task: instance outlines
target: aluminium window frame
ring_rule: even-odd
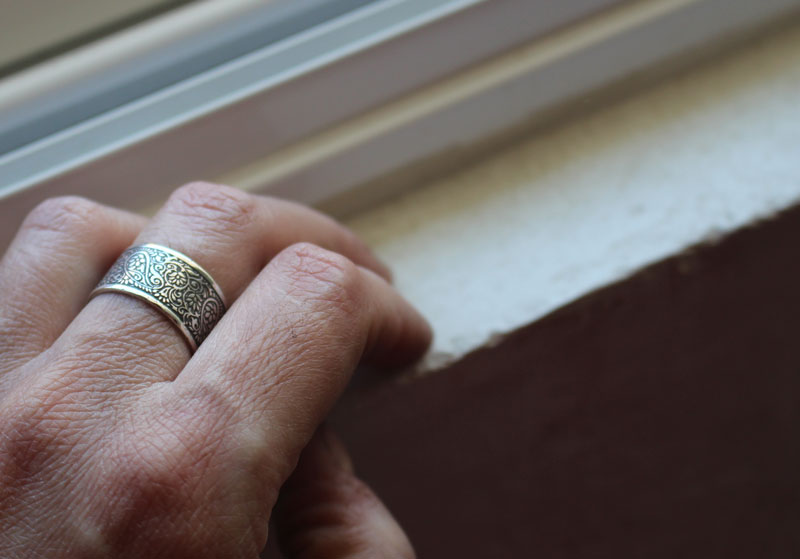
[[[203,0],[176,8],[139,26],[129,25],[129,29],[66,51],[60,56],[47,60],[28,71],[17,72],[0,82],[0,155],[195,76],[371,3],[376,0]],[[94,0],[78,0],[79,11],[92,10]],[[35,27],[25,31],[37,37],[43,31]],[[13,17],[0,26],[13,24]]]
[[[554,3],[524,0],[382,0],[229,62],[0,156],[0,229],[43,198],[64,193],[84,195],[107,203],[135,209],[146,208],[163,198],[165,190],[196,178],[210,179],[243,167],[268,155],[493,56],[548,33],[623,0],[574,0]],[[149,22],[119,35],[118,42],[158,22]],[[111,39],[105,42],[105,51],[118,52],[109,47]],[[365,85],[364,76],[374,77]]]
[[[45,197],[61,194],[79,194],[138,211],[155,205],[169,188],[194,179],[228,177],[235,185],[316,203],[451,147],[475,142],[549,108],[692,48],[798,10],[800,0],[644,0],[640,1],[592,0],[553,3],[525,0],[388,0],[363,8],[0,157],[0,241],[4,245],[26,211]],[[186,102],[212,82],[236,86],[223,95],[214,91],[194,104]],[[261,64],[262,71],[238,82],[229,78]],[[365,87],[364,76],[379,76]],[[336,48],[329,41],[333,36],[340,41]],[[139,127],[127,130],[125,122]]]

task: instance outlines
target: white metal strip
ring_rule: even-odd
[[[384,0],[303,33],[35,143],[0,157],[0,198],[35,188],[82,193],[113,201],[120,200],[119,193],[98,187],[108,175],[115,178],[117,190],[123,183],[140,190],[162,189],[191,178],[213,176],[248,164],[268,153],[433,81],[620,0],[577,0],[556,4],[518,0]],[[135,166],[137,181],[115,171]],[[157,163],[167,157],[168,164]]]
[[[50,60],[0,81],[0,155],[201,73],[364,5],[373,0],[206,0],[193,3]]]

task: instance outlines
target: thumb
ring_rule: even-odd
[[[415,554],[408,539],[394,518],[368,486],[354,475],[352,463],[343,445],[333,433],[323,425],[318,430],[302,454],[296,470],[283,487],[274,515],[278,544],[288,559],[368,559],[383,558],[414,559]]]

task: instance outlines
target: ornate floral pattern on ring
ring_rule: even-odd
[[[129,248],[120,256],[91,295],[107,292],[121,292],[140,297],[162,310],[180,327],[194,350],[202,343],[225,312],[226,306],[219,288],[210,276],[197,264],[187,257],[174,250],[154,244],[145,244]]]

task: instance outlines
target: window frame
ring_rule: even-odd
[[[368,6],[50,136],[0,157],[0,238],[6,240],[26,211],[43,198],[64,193],[84,195],[107,203],[139,210],[155,205],[169,188],[194,179],[228,178],[237,185],[315,204],[452,147],[471,144],[595,89],[653,65],[666,58],[773,19],[800,8],[800,0],[650,0],[635,2],[616,0],[579,0],[554,4],[522,0],[389,0]],[[194,89],[231,76],[253,64],[276,64],[276,59],[291,63],[257,75],[255,83],[240,82],[234,90],[191,107],[176,101]],[[132,130],[121,125],[156,107],[174,111],[170,117]],[[366,89],[358,79],[375,74],[389,78]],[[113,133],[106,137],[97,132],[103,128]],[[306,58],[296,58],[305,48]]]

